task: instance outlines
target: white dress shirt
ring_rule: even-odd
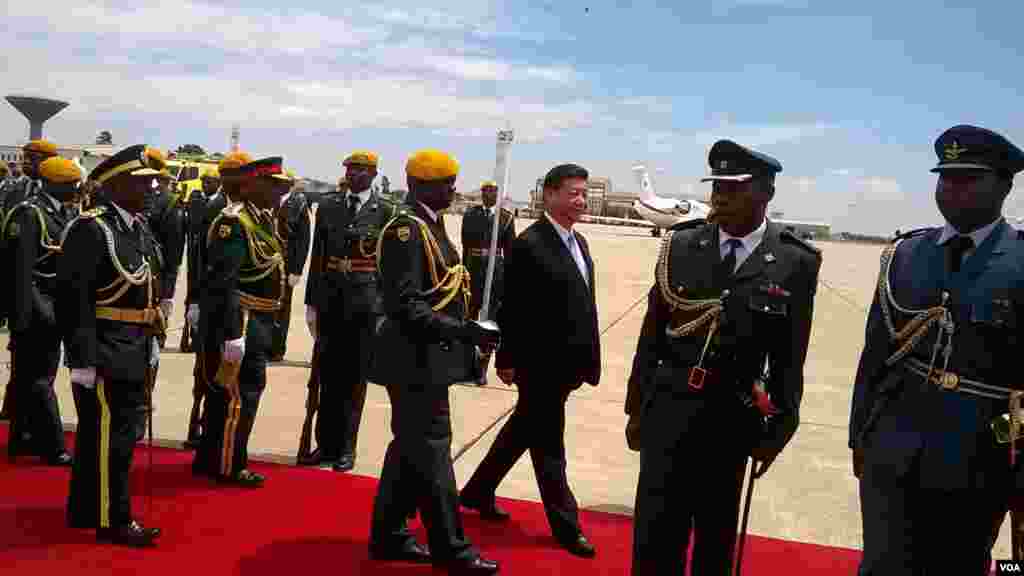
[[[354,196],[358,198],[358,201],[354,209],[358,212],[358,211],[368,200],[372,190],[368,188],[362,192],[356,193],[349,191],[346,198],[346,204],[351,201],[347,198]],[[436,214],[435,216],[435,222],[436,220]]]
[[[740,246],[736,248],[736,260],[734,273],[738,270],[753,251],[758,247],[762,240],[766,229],[766,220],[762,220],[762,223],[754,231],[743,237],[735,237],[730,235],[724,230],[719,227],[719,238],[720,256],[723,260],[729,251],[728,241],[735,238],[740,241]]]
[[[545,216],[555,228],[569,252],[572,256],[585,283],[589,286],[589,272],[574,232],[570,229],[566,229],[547,213],[545,211]]]

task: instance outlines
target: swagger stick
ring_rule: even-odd
[[[735,569],[735,576],[741,576],[744,551],[747,537],[747,529],[754,485],[757,477],[755,474],[756,461],[750,457],[750,472],[741,523]]]

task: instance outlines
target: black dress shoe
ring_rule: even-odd
[[[228,484],[232,484],[249,488],[254,488],[263,487],[266,478],[261,474],[250,471],[246,469],[241,471],[236,476],[218,476],[218,482]]]
[[[376,561],[407,562],[424,564],[431,562],[431,557],[427,548],[411,538],[400,546],[391,548],[380,546],[370,545],[370,558]]]
[[[316,448],[309,454],[297,458],[297,464],[301,466],[313,466],[320,465],[323,460],[323,456],[319,448]]]
[[[354,455],[344,455],[332,464],[332,469],[337,472],[348,472],[354,468]]]
[[[131,521],[130,523],[116,527],[102,528],[97,528],[97,540],[103,542],[110,542],[135,547],[148,547],[154,545],[155,541],[160,535],[161,531],[156,528],[144,528],[135,521]]]
[[[434,566],[435,569],[446,569],[450,575],[455,575],[478,576],[496,574],[499,570],[499,566],[497,562],[480,557],[464,560],[456,560],[446,564],[439,564]]]
[[[477,511],[481,519],[498,522],[505,522],[510,520],[510,514],[505,510],[498,506],[493,499],[487,503],[469,498],[469,499],[460,497],[460,502],[463,507],[468,509]]]
[[[66,451],[62,451],[62,452],[46,460],[47,464],[51,466],[66,467],[72,466],[73,462],[73,456]]]
[[[586,558],[593,558],[596,554],[596,549],[583,534],[579,534],[574,541],[562,544],[571,554]]]

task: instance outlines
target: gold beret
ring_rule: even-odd
[[[363,150],[358,150],[351,153],[343,162],[343,166],[357,165],[377,168],[378,162],[378,155],[374,152]]]
[[[218,171],[230,170],[234,170],[239,168],[254,161],[254,160],[250,154],[240,151],[236,151],[229,154],[221,160],[218,166]]]
[[[39,173],[41,177],[50,182],[56,184],[66,184],[78,182],[82,180],[82,173],[76,164],[72,161],[62,157],[56,156],[47,159],[40,163],[39,169]]]
[[[33,140],[24,145],[23,151],[28,152],[34,152],[50,156],[55,156],[57,153],[57,149],[56,145],[48,141],[41,139]]]
[[[482,183],[480,187],[482,189],[490,187],[494,188],[498,187],[496,182],[491,180],[487,180]]]
[[[217,166],[211,165],[204,165],[203,171],[201,177],[206,178],[206,177],[213,178],[219,178],[219,172]]]
[[[407,160],[406,169],[407,175],[419,180],[430,181],[446,179],[457,175],[459,168],[457,160],[452,156],[442,151],[434,149],[425,149],[417,152]]]

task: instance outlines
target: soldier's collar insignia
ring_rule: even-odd
[[[710,243],[709,239],[704,238],[706,239],[701,239],[699,242],[699,246],[703,248],[708,246]]]
[[[399,240],[403,242],[407,242],[409,240],[411,232],[409,226],[404,226],[396,228],[396,234]]]
[[[965,147],[961,147],[955,139],[953,142],[945,147],[944,152],[945,159],[953,161],[959,160],[961,154],[969,150]]]
[[[224,239],[228,238],[231,234],[231,227],[225,224],[221,224],[218,230],[218,235],[219,233],[220,238]]]
[[[774,261],[775,261],[775,256],[771,253],[766,253],[764,257],[765,262],[770,263]]]

